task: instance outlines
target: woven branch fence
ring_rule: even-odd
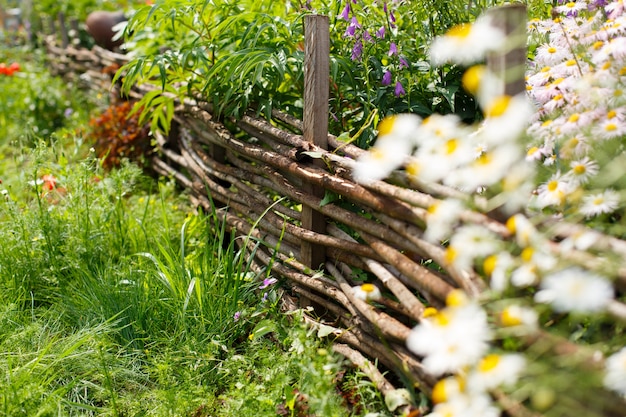
[[[328,62],[327,23],[315,16],[314,20],[306,21],[305,64],[305,116],[301,121],[277,110],[272,111],[272,120],[261,119],[251,112],[226,124],[214,117],[211,105],[195,97],[177,103],[170,132],[167,136],[153,131],[159,148],[150,165],[159,174],[172,177],[183,187],[189,190],[194,203],[208,210],[216,209],[219,218],[227,223],[236,235],[252,237],[237,240],[248,247],[253,267],[259,272],[270,268],[274,277],[280,277],[285,290],[281,303],[286,311],[307,307],[305,318],[322,333],[334,338],[334,349],[348,358],[370,378],[384,395],[394,393],[400,381],[430,396],[436,380],[424,370],[419,358],[407,350],[405,342],[412,327],[421,321],[425,306],[442,307],[448,294],[456,287],[477,298],[488,286],[478,272],[472,269],[460,270],[446,261],[444,247],[423,239],[428,208],[445,197],[466,198],[460,191],[440,185],[415,182],[398,170],[388,182],[376,181],[366,186],[356,183],[350,175],[354,162],[365,150],[340,141],[327,131],[328,73],[323,70]],[[97,91],[110,91],[113,71],[128,61],[127,56],[97,47],[89,50],[73,45],[62,17],[57,32],[46,36],[45,43],[50,66],[55,73],[72,78]],[[548,340],[557,354],[579,354],[586,357],[592,366],[601,367],[603,362],[589,350],[539,329],[523,337],[528,346],[538,340]],[[467,211],[461,214],[462,223],[482,225],[506,242],[514,239],[501,218],[476,211]],[[375,303],[368,303],[354,296],[353,287],[362,283],[362,271],[366,271],[383,293],[383,298]],[[563,257],[555,242],[580,232],[582,225],[548,224],[554,238],[551,250]],[[529,416],[535,414],[502,393],[496,391],[495,398],[509,416]],[[626,242],[603,234],[596,244],[600,250],[626,257]],[[598,260],[573,251],[567,255],[575,264],[592,265]],[[626,317],[626,305],[615,300],[609,307],[609,312],[623,321]],[[518,54],[498,58],[493,65],[508,66],[521,59]],[[626,405],[616,400],[607,415],[625,415]],[[134,87],[130,95],[137,99],[154,89],[148,85]],[[618,288],[626,288],[626,267],[618,271]],[[505,88],[520,89],[519,77]],[[403,405],[396,412],[416,410],[415,406]],[[384,376],[387,369],[395,372],[401,379]],[[441,268],[431,268],[432,262]]]

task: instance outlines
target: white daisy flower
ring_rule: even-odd
[[[525,367],[526,362],[523,356],[519,354],[506,354],[502,355],[494,354],[489,354],[481,359],[475,368],[470,373],[467,378],[468,387],[472,390],[483,391],[490,390],[502,385],[511,385],[518,381],[519,375]]]
[[[424,357],[422,362],[426,371],[435,376],[450,372],[455,372],[479,360],[486,352],[491,335],[485,311],[475,303],[470,303],[461,307],[448,307],[438,312],[433,316],[426,318],[410,332],[406,342],[409,350],[418,355]]]
[[[494,25],[491,17],[487,15],[482,15],[476,19],[474,23],[465,23],[455,26],[442,36],[435,38],[431,45],[430,50],[431,61],[435,65],[440,65],[448,62],[460,64],[470,64],[483,60],[487,52],[497,50],[503,46],[506,39],[502,30],[498,28]]]
[[[515,96],[504,95],[495,97],[486,102],[481,104],[485,110],[485,119],[478,134],[479,140],[488,144],[499,144],[517,140],[526,130],[530,122],[531,117],[534,113],[534,109],[524,94],[520,94]]]
[[[401,114],[386,117],[378,124],[379,135],[375,144],[369,151],[358,158],[353,169],[353,177],[357,182],[366,184],[375,181],[384,179],[395,169],[399,168],[405,161],[411,153],[414,141],[413,137],[421,121],[421,117],[411,114]]]
[[[381,299],[381,294],[380,289],[376,286],[370,283],[364,283],[363,285],[352,287],[353,294],[355,297],[364,301],[375,301]]]
[[[601,193],[584,196],[583,199],[582,205],[579,209],[580,213],[589,218],[606,213],[610,213],[616,210],[619,206],[620,200],[619,195],[614,191],[609,189]]]
[[[583,184],[589,181],[590,178],[595,175],[599,172],[599,165],[594,161],[587,157],[580,160],[572,161],[570,164],[571,170],[565,175],[571,179],[576,184]]]
[[[607,358],[606,363],[605,361],[606,373],[604,379],[604,384],[607,388],[616,392],[625,397],[626,397],[626,347],[621,349],[621,350]]]
[[[501,414],[500,410],[494,406],[490,398],[486,395],[460,395],[454,397],[449,401],[435,405],[431,413],[424,417],[499,417]]]
[[[531,308],[521,306],[513,304],[514,305],[507,306],[500,314],[500,324],[506,327],[527,326],[525,327],[534,328],[538,326],[538,313]]]
[[[466,382],[461,376],[455,375],[439,380],[433,387],[431,398],[432,398],[433,403],[437,404],[449,401],[453,398],[465,393],[466,386]]]
[[[550,206],[554,206],[559,207],[564,203],[568,195],[572,193],[576,187],[572,180],[557,172],[549,181],[539,186],[537,196],[536,203],[539,208],[544,208]]]
[[[475,258],[486,257],[499,251],[500,241],[490,230],[478,225],[466,225],[456,230],[450,241],[450,243],[446,251],[446,256],[447,260],[463,270],[470,267]]]
[[[491,289],[497,292],[501,292],[505,290],[508,285],[508,280],[515,263],[513,258],[509,252],[503,251],[496,254],[488,256],[483,263],[483,271],[485,272],[486,276],[490,278],[490,283]]]
[[[535,301],[543,303],[550,303],[555,311],[562,312],[578,311],[581,312],[594,312],[603,310],[606,306],[613,298],[614,291],[611,282],[605,278],[593,273],[576,267],[572,267],[552,274],[545,277],[541,283],[541,290],[535,294]]]
[[[423,237],[430,242],[439,242],[450,234],[453,226],[458,222],[459,216],[463,209],[463,205],[460,201],[453,199],[445,199],[435,203],[428,208],[426,218],[427,227]]]

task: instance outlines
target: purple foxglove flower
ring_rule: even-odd
[[[398,52],[397,47],[397,46],[393,41],[390,45],[389,51],[388,54],[390,56],[397,55]]]
[[[371,36],[367,30],[365,30],[362,36],[362,39],[367,42],[372,42],[373,40],[372,36]]]
[[[358,28],[361,28],[361,24],[360,24],[355,16],[353,16],[351,20],[350,24],[353,25]]]
[[[390,70],[387,70],[384,74],[382,78],[381,84],[384,86],[390,85],[392,80],[392,74]]]
[[[263,282],[259,288],[260,289],[264,289],[276,283],[278,279],[271,277],[263,280]]]
[[[351,3],[347,2],[345,7],[340,15],[341,18],[347,21],[349,21],[349,15],[351,10],[350,8],[350,4]]]
[[[354,46],[352,51],[351,58],[353,61],[357,61],[361,59],[361,58],[363,47],[361,40],[357,40]]]
[[[385,28],[386,27],[382,26],[381,27],[375,34],[376,37],[381,39],[385,37]]]
[[[401,57],[399,59],[399,65],[400,69],[407,68],[409,67],[408,61],[405,58]]]
[[[395,86],[395,90],[394,93],[396,97],[399,97],[406,94],[406,92],[403,87],[401,83],[398,81],[397,81]]]

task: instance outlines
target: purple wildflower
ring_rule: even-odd
[[[68,107],[68,108],[65,109],[64,114],[65,117],[68,118],[74,113],[73,109]]]
[[[264,289],[276,283],[277,281],[277,279],[272,277],[268,278],[266,278],[262,281],[264,282],[259,287],[259,289]]]
[[[350,2],[347,2],[345,7],[342,12],[340,16],[343,19],[347,21],[349,21],[349,15],[351,10],[350,6]]]
[[[401,69],[410,67],[408,62],[405,58],[401,57],[399,59],[399,68]]]
[[[390,85],[392,80],[392,74],[390,70],[387,70],[384,74],[382,78],[381,84],[384,86]]]
[[[355,35],[356,26],[349,24],[344,34],[344,37],[354,37]]]
[[[262,298],[261,302],[264,303],[268,300],[269,293],[267,292],[265,292]]]
[[[362,39],[367,42],[372,42],[373,40],[372,36],[370,34],[367,30],[365,30],[362,36]]]
[[[352,51],[351,58],[354,62],[360,60],[362,54],[363,46],[361,40],[357,40],[354,46]]]
[[[382,26],[381,27],[375,34],[376,37],[381,39],[385,37],[385,28],[386,27]]]
[[[397,55],[398,53],[397,45],[393,42],[391,42],[388,54],[390,56]]]
[[[395,86],[395,90],[394,93],[396,97],[399,97],[405,95],[406,93],[402,85],[399,81],[397,81]]]
[[[234,313],[233,320],[236,322],[240,319],[241,313],[242,312],[238,311]]]

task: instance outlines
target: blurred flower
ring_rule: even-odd
[[[397,81],[395,87],[394,93],[397,98],[406,94],[406,92],[403,87],[400,81]]]
[[[58,181],[56,177],[55,177],[51,174],[46,174],[42,176],[42,181],[43,187],[41,187],[45,190],[51,191],[51,190],[55,189]]]
[[[427,227],[423,237],[429,241],[434,243],[442,240],[450,234],[453,226],[457,223],[460,214],[463,209],[463,205],[459,200],[451,199],[444,199],[433,204],[427,209],[426,220]]]
[[[353,287],[353,294],[355,297],[364,301],[375,301],[381,299],[381,293],[378,287],[370,283],[365,283],[361,285]]]
[[[626,397],[626,347],[621,349],[621,350],[607,358],[606,363],[605,361],[606,373],[604,379],[604,385],[608,388],[616,392],[625,397]]]
[[[481,60],[485,57],[486,53],[501,48],[504,42],[505,37],[502,31],[493,25],[491,17],[487,15],[482,15],[476,19],[474,23],[465,23],[455,26],[442,36],[435,38],[430,47],[430,52],[431,60],[434,65],[440,65],[448,62],[460,64],[471,64]]]
[[[488,348],[488,342],[491,337],[491,333],[487,321],[487,316],[485,312],[478,304],[472,302],[459,307],[447,307],[434,315],[426,318],[410,332],[406,342],[409,350],[416,354],[424,357],[422,362],[426,371],[435,376],[450,372],[455,372],[474,363],[482,357]]]
[[[506,307],[500,314],[500,324],[506,327],[525,326],[533,328],[537,326],[538,320],[538,315],[536,311],[531,308],[521,306],[514,304]]]
[[[357,40],[354,45],[354,46],[352,50],[351,58],[353,61],[357,61],[361,59],[362,52],[363,48],[362,42],[361,40]]]
[[[265,278],[262,283],[258,288],[260,289],[264,289],[274,284],[278,281],[277,279],[273,277],[268,277],[270,278]]]
[[[502,355],[494,354],[489,354],[481,359],[473,370],[469,374],[467,378],[468,385],[472,390],[483,391],[490,390],[502,385],[511,385],[515,383],[526,364],[524,357],[518,354],[506,354]]]
[[[387,70],[383,75],[381,83],[384,86],[390,85],[392,80],[392,74],[390,70]]]
[[[381,26],[379,30],[376,31],[375,35],[376,37],[381,39],[385,37],[385,27],[383,26]]]
[[[587,195],[583,197],[583,203],[579,210],[581,214],[585,215],[587,217],[593,217],[598,215],[615,211],[619,206],[620,199],[618,194],[614,191],[609,189],[597,194]]]
[[[240,319],[241,315],[241,313],[242,312],[238,311],[234,313],[233,320],[236,322]]]
[[[486,395],[457,395],[450,400],[442,403],[436,404],[431,413],[426,415],[425,417],[500,417],[500,410],[493,405],[491,399]]]
[[[438,381],[434,386],[432,392],[432,399],[435,404],[442,403],[450,400],[451,399],[464,393],[466,388],[466,382],[462,377],[455,375],[456,376],[447,377]]]
[[[596,312],[604,309],[613,298],[614,291],[610,282],[605,278],[591,272],[576,267],[572,267],[552,274],[543,279],[540,286],[541,290],[535,294],[535,301],[543,303],[550,303],[556,312],[568,312],[572,311],[583,312]]]
[[[392,43],[391,41],[390,46],[388,53],[388,57],[389,56],[397,55],[398,51],[397,46],[393,41]]]
[[[373,147],[357,159],[353,172],[353,176],[357,182],[366,183],[386,178],[393,170],[401,166],[413,149],[414,139],[413,137],[422,119],[419,116],[411,114],[389,115],[378,124],[378,138]]]
[[[340,15],[341,18],[347,21],[351,20],[350,19],[350,12],[351,10],[350,5],[350,1],[347,1],[345,6],[341,14]]]

